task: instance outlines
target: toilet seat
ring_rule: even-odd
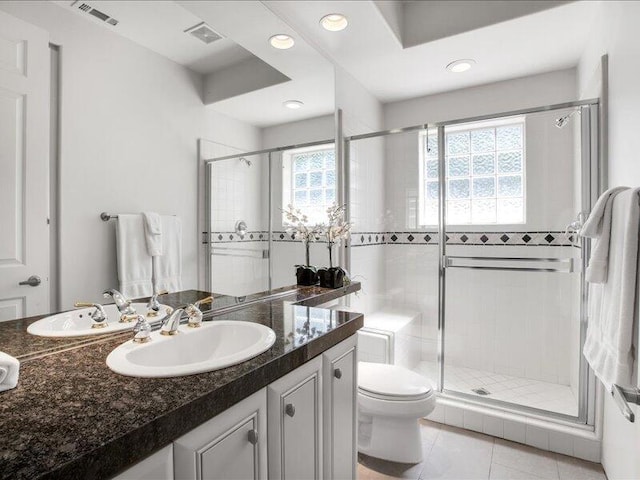
[[[421,400],[432,396],[433,392],[433,388],[425,378],[418,374],[400,366],[385,364],[365,362],[359,362],[358,367],[358,387],[359,393],[368,397],[376,399],[396,402]]]

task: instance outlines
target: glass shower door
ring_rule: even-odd
[[[586,392],[588,377],[581,352],[584,323],[582,260],[588,246],[581,243],[574,231],[566,230],[580,212],[588,211],[591,204],[591,166],[589,131],[591,112],[588,106],[446,126],[443,130],[444,150],[440,156],[435,148],[425,153],[426,195],[444,185],[444,296],[441,350],[443,392],[509,408],[517,408],[585,422],[587,413]],[[443,161],[444,165],[437,179],[430,173]],[[437,133],[429,136],[437,144]]]
[[[268,173],[269,165],[267,153],[254,155],[243,155],[213,162],[207,165],[206,200],[208,207],[206,211],[208,228],[204,240],[209,255],[208,276],[207,283],[209,290],[218,294],[241,297],[269,290],[270,286],[269,269],[269,192]]]

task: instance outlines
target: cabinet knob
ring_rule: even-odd
[[[340,379],[342,377],[342,373],[340,368],[336,368],[334,371],[334,377],[338,379]]]
[[[287,404],[285,407],[285,412],[288,416],[293,417],[294,417],[295,413],[295,406],[292,404]]]
[[[256,445],[258,441],[258,434],[257,430],[253,429],[248,431],[248,440],[251,444]]]

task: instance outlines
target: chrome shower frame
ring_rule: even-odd
[[[588,214],[598,197],[606,187],[605,181],[606,173],[605,157],[600,150],[600,120],[601,116],[599,99],[588,99],[538,107],[508,111],[400,128],[344,137],[344,170],[348,172],[350,168],[349,146],[350,142],[363,139],[422,131],[436,130],[438,141],[438,181],[439,185],[438,246],[439,250],[438,267],[438,344],[437,355],[438,369],[437,388],[441,396],[462,400],[468,403],[488,406],[544,419],[550,419],[562,423],[592,429],[595,423],[596,401],[596,385],[595,378],[583,355],[580,356],[579,371],[580,380],[578,402],[578,416],[573,416],[559,413],[487,398],[480,398],[476,396],[446,389],[444,381],[445,365],[446,303],[445,298],[447,265],[446,260],[446,217],[445,128],[450,126],[514,116],[535,114],[573,108],[580,112],[581,152],[581,211]],[[590,249],[590,240],[582,238],[581,243],[580,314],[580,351],[585,342],[588,317],[588,290],[584,276]],[[347,270],[351,270],[351,255],[347,252],[345,266]],[[348,192],[349,183],[345,184]]]

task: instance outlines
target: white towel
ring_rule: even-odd
[[[611,238],[608,259],[608,275],[606,283],[592,284],[590,289],[589,322],[583,353],[597,376],[610,392],[613,383],[623,386],[631,385],[635,359],[635,354],[633,341],[638,267],[638,236],[640,232],[640,212],[639,197],[640,189],[628,189],[615,195],[613,202],[611,225]]]
[[[143,212],[145,236],[146,243],[148,254],[151,256],[155,256],[162,255],[163,250],[162,237],[162,224],[161,217],[158,213],[150,212]]]
[[[169,292],[174,292],[182,290],[182,252],[181,223],[179,217],[162,215],[163,256],[154,257],[156,267],[155,271],[156,275],[155,284],[156,291],[160,291],[165,290]]]
[[[611,224],[613,201],[616,195],[623,191],[628,189],[628,187],[615,187],[604,192],[597,201],[589,217],[583,226],[580,232],[580,236],[596,239],[595,245],[591,253],[588,266],[585,273],[586,280],[591,283],[605,283],[607,279],[609,248],[610,246]]]
[[[15,388],[18,382],[20,362],[17,359],[3,352],[0,352],[0,392],[3,391]]]
[[[146,245],[143,221],[142,215],[135,215],[119,214],[116,225],[117,247],[117,263],[119,283],[119,289],[125,297],[132,298],[144,297],[153,295],[152,274],[152,258],[148,253]]]

